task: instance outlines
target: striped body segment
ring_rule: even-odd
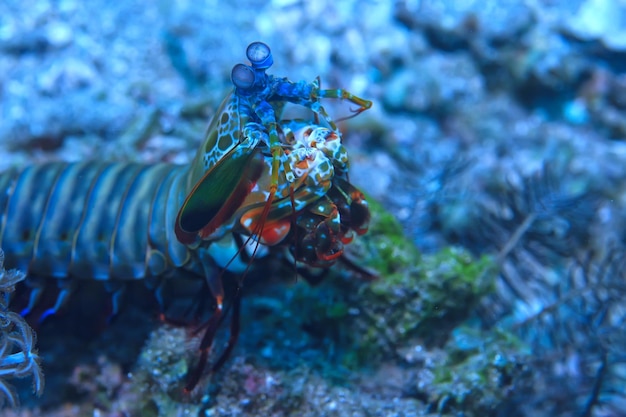
[[[192,166],[166,164],[110,163],[93,161],[78,163],[51,163],[0,173],[0,245],[5,253],[7,267],[23,270],[31,276],[99,280],[125,280],[175,276],[177,270],[204,277],[210,269],[228,268],[233,273],[243,272],[248,266],[238,256],[241,252],[235,241],[234,234],[268,245],[280,245],[290,232],[294,214],[301,213],[309,220],[305,230],[310,232],[323,221],[340,225],[339,214],[318,213],[320,205],[335,204],[325,196],[329,191],[337,188],[336,181],[347,173],[347,156],[338,136],[328,129],[302,122],[285,121],[283,129],[290,136],[287,159],[293,180],[289,181],[285,170],[281,168],[277,174],[278,185],[272,200],[268,201],[272,184],[272,153],[258,152],[260,174],[241,204],[208,238],[189,244],[181,243],[176,237],[173,226],[178,212],[189,192],[189,178],[194,176]],[[297,242],[287,238],[285,246],[298,254]],[[303,238],[305,232],[293,233]]]
[[[11,171],[0,174],[0,246],[5,252],[7,266],[20,269],[34,276],[104,280],[111,279],[128,280],[160,275],[188,264],[191,256],[189,249],[174,238],[172,227],[166,227],[168,218],[172,224],[185,190],[181,185],[187,171],[186,167],[166,164],[149,165],[117,163],[99,163],[94,161],[81,163],[55,163],[30,166],[21,171]]]

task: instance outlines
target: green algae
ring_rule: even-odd
[[[359,323],[362,334],[361,344],[367,357],[373,352],[392,354],[394,346],[416,339],[422,340],[428,345],[435,345],[443,343],[452,329],[470,317],[479,300],[493,291],[494,273],[493,263],[490,257],[475,259],[464,249],[457,247],[449,247],[433,254],[421,254],[414,244],[406,238],[398,221],[375,202],[370,202],[372,217],[370,231],[353,245],[357,257],[368,267],[376,271],[380,278],[367,285],[361,285],[358,289],[357,307],[361,313]]]
[[[467,326],[462,326],[455,329],[443,349],[445,353],[440,360],[431,362],[429,369],[433,377],[426,390],[432,402],[436,404],[438,413],[446,412],[453,416],[459,414],[481,416],[491,413],[515,390],[519,390],[523,384],[523,377],[527,372],[530,353],[520,340],[507,331],[500,329],[487,331]]]
[[[368,197],[368,203],[371,213],[371,221],[368,233],[359,238],[351,245],[347,247],[348,251],[370,268],[376,271],[386,281],[393,280],[395,275],[418,263],[421,257],[419,250],[405,237],[401,224],[377,202]]]

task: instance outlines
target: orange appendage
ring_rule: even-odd
[[[255,208],[243,214],[240,221],[241,225],[252,235],[258,236],[260,243],[270,246],[273,246],[281,242],[287,235],[291,228],[291,223],[290,219],[263,220],[263,208]]]
[[[316,251],[318,258],[323,261],[329,262],[333,262],[337,260],[343,253],[343,244],[338,241],[334,240],[331,242],[331,246],[327,247],[325,253],[318,249]]]

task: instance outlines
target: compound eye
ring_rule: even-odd
[[[255,75],[253,70],[249,67],[243,64],[238,64],[233,67],[231,74],[231,79],[234,85],[239,89],[244,90],[248,90],[254,85],[255,81]]]
[[[270,67],[273,63],[273,58],[269,46],[264,43],[260,42],[253,42],[248,46],[246,51],[246,55],[254,69],[266,69]]]

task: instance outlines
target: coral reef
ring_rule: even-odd
[[[364,415],[612,416],[623,416],[626,408],[624,360],[624,247],[626,240],[626,109],[623,24],[626,8],[621,0],[399,1],[395,2],[325,1],[152,2],[133,0],[123,3],[34,0],[28,3],[11,0],[0,3],[0,70],[5,76],[0,82],[0,169],[51,160],[82,160],[99,154],[113,160],[188,162],[210,116],[230,87],[229,72],[248,42],[260,39],[273,47],[277,71],[294,79],[321,79],[324,87],[340,86],[375,102],[369,113],[342,123],[345,145],[351,155],[350,180],[384,208],[374,207],[372,234],[352,245],[351,259],[381,275],[374,283],[365,283],[347,269],[335,270],[314,288],[297,278],[293,267],[270,265],[263,274],[246,278],[241,341],[225,370],[204,383],[204,394],[184,402],[167,384],[180,379],[190,341],[187,332],[157,324],[136,299],[101,336],[77,341],[74,335],[98,326],[77,316],[56,318],[37,331],[49,387],[37,401],[19,389],[22,406],[6,415],[65,415],[186,412],[213,415]],[[349,116],[349,106],[328,107],[333,117]],[[133,381],[144,383],[145,391],[138,390]]]

